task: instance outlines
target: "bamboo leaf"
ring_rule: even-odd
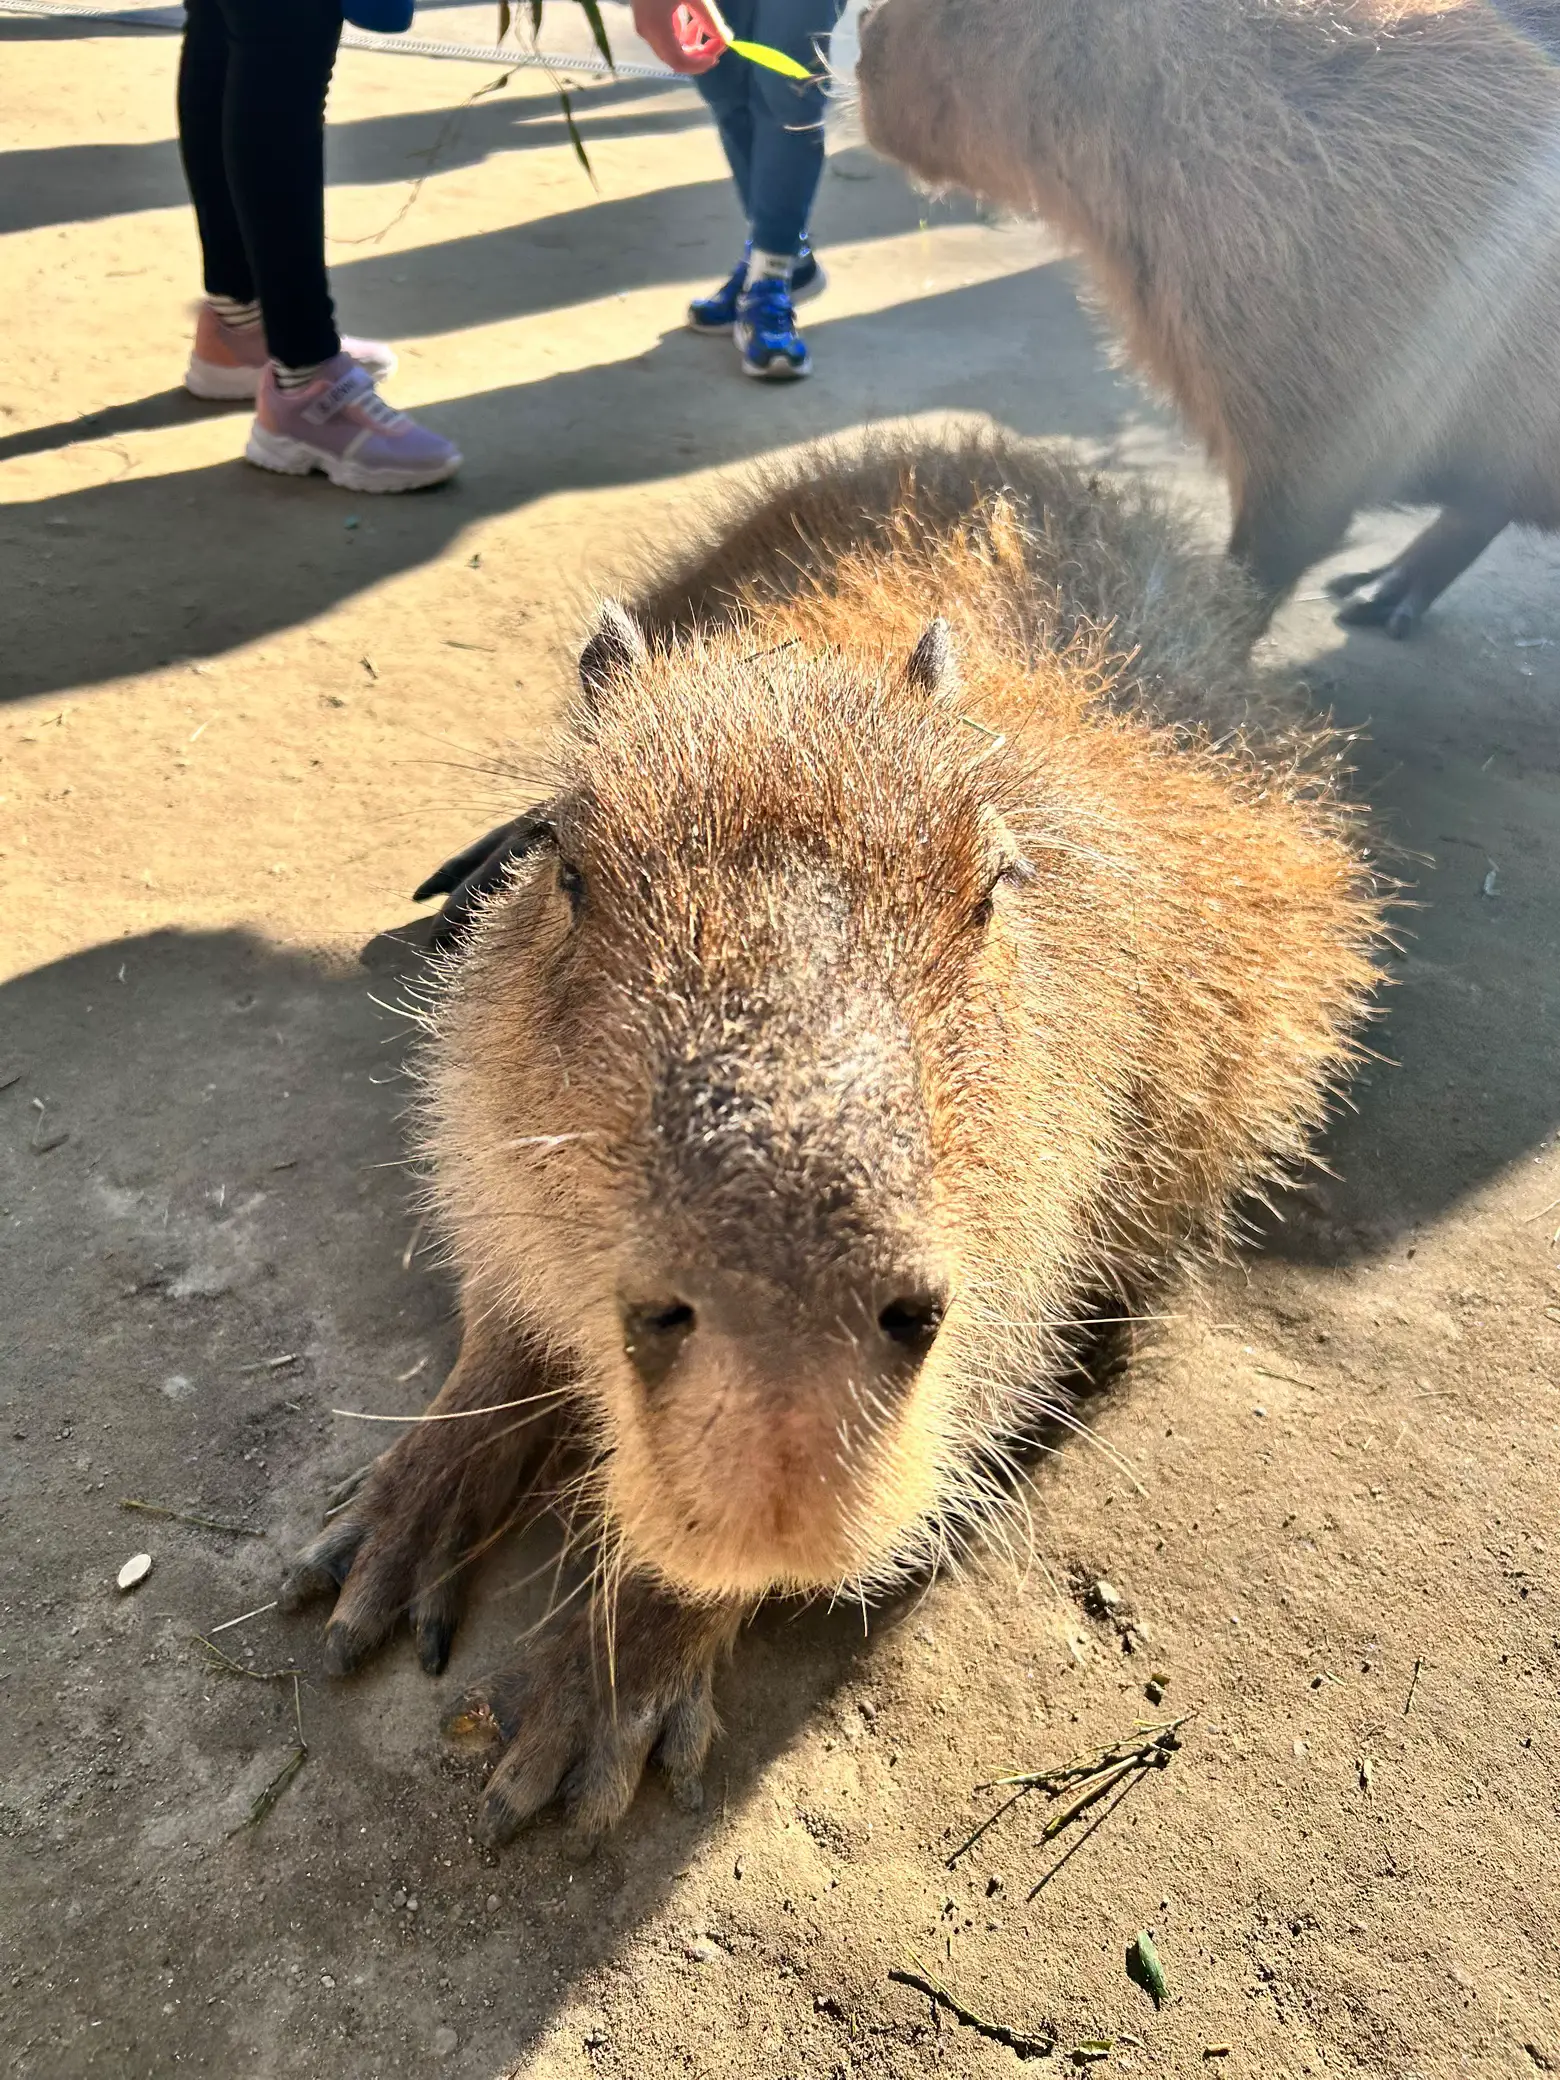
[[[597,0],[580,0],[599,52],[610,69],[616,71],[615,62]]]
[[[593,187],[598,187],[586,149],[573,114],[570,97],[567,91],[559,89],[559,101],[575,156],[591,181]]]

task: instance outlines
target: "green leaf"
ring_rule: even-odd
[[[1162,1963],[1147,1929],[1139,1931],[1127,1952],[1126,1965],[1128,1976],[1149,1994],[1158,2009],[1168,1999],[1168,1986]]]
[[[610,69],[615,70],[615,62],[597,0],[579,0],[591,29],[598,50]]]
[[[567,91],[559,89],[559,100],[572,147],[578,160],[594,187],[599,187],[573,114],[570,97]]]

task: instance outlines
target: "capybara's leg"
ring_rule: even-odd
[[[438,1674],[447,1660],[470,1564],[509,1528],[538,1462],[556,1438],[559,1409],[568,1397],[569,1380],[490,1318],[469,1321],[456,1365],[429,1410],[363,1475],[326,1529],[297,1557],[279,1592],[283,1609],[295,1609],[314,1596],[340,1590],[326,1634],[327,1651],[338,1672],[346,1672],[384,1641],[404,1615],[409,1616],[422,1665]]]
[[[702,1767],[717,1726],[711,1691],[715,1661],[734,1639],[748,1607],[739,1602],[685,1602],[646,1575],[632,1575],[596,1592],[586,1611],[539,1629],[519,1663],[469,1690],[445,1722],[449,1736],[505,1744],[485,1794],[482,1825],[487,1840],[500,1844],[555,1800],[564,1805],[576,1843],[587,1847],[612,1827],[631,1804],[646,1766],[653,1758],[666,1773],[675,1800],[690,1811],[702,1803]]]
[[[1306,570],[1331,552],[1343,537],[1352,516],[1347,508],[1308,507],[1285,493],[1271,493],[1251,487],[1239,501],[1228,547],[1229,557],[1247,567],[1264,601],[1263,625]]]
[[[451,947],[464,935],[481,900],[504,885],[509,864],[528,855],[550,839],[552,806],[548,803],[488,832],[436,869],[414,892],[413,901],[423,902],[438,894],[447,898],[433,926],[429,942],[436,947]]]
[[[1447,508],[1393,563],[1371,571],[1339,574],[1326,586],[1331,597],[1348,601],[1336,617],[1342,626],[1383,627],[1388,635],[1398,640],[1410,635],[1432,602],[1473,562],[1508,523],[1507,515]]]

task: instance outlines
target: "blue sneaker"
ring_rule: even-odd
[[[688,330],[715,336],[727,336],[733,331],[746,282],[748,255],[745,251],[743,260],[713,295],[690,302],[686,320]],[[819,293],[827,286],[828,275],[815,255],[805,245],[796,262],[791,285],[791,300],[793,305]]]
[[[776,276],[760,276],[742,293],[733,330],[743,373],[760,380],[793,380],[809,375],[812,364],[806,344],[796,328],[792,292],[784,279]]]

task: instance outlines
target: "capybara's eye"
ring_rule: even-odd
[[[560,861],[558,868],[558,884],[560,891],[568,900],[573,916],[577,918],[582,910],[586,893],[585,877],[579,868],[567,861]]]
[[[970,914],[970,924],[973,931],[984,932],[990,925],[995,915],[995,889],[998,884],[994,883],[973,907]]]

